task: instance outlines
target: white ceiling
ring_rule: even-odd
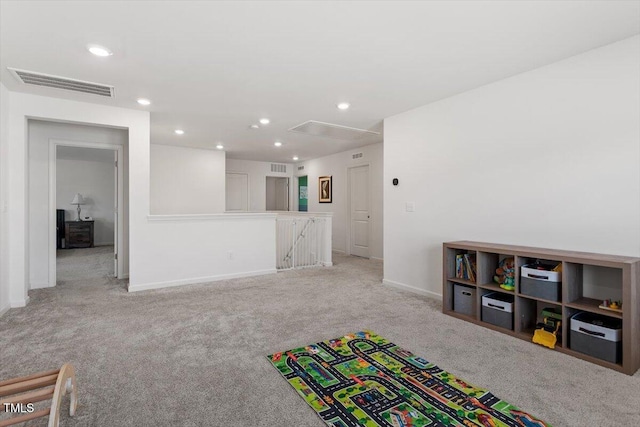
[[[56,151],[57,159],[73,160],[86,161],[101,162],[105,163],[110,162],[114,162],[115,158],[114,150],[81,147],[63,146],[58,146]]]
[[[349,142],[297,134],[286,130],[308,119],[379,131],[386,117],[640,33],[640,1],[546,1],[300,2],[241,1],[233,2],[122,2],[2,1],[0,5],[0,80],[12,90],[151,111],[151,143],[213,148],[218,141],[223,143],[230,158],[286,162],[296,153],[301,161],[378,141],[381,137]],[[20,85],[6,70],[6,66],[114,85],[116,89],[116,99]],[[98,58],[85,51],[88,43],[104,45],[115,53],[109,58]],[[271,124],[254,131],[247,127],[262,117],[271,118]],[[342,112],[334,106],[339,101],[351,102],[352,108]],[[140,107],[135,101],[139,96],[152,100],[150,107]],[[186,131],[181,137],[172,133],[177,127]],[[272,145],[277,139],[284,143],[280,149]]]

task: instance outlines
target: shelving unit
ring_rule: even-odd
[[[555,350],[631,375],[640,369],[640,258],[499,244],[465,241],[443,243],[443,313],[525,340],[531,341],[541,310],[547,306],[562,310],[562,339],[557,342]],[[571,349],[570,336],[570,318],[575,314],[584,311],[622,320],[622,363],[612,363]],[[520,294],[520,267],[538,259],[554,263],[562,263],[561,299],[556,301]],[[481,321],[482,296],[491,292],[498,292],[514,295],[514,329],[510,330]],[[506,291],[492,281],[500,260],[506,257],[513,257],[515,262],[515,291]],[[454,310],[454,288],[456,284],[466,286],[475,291],[475,315],[471,316]],[[456,254],[475,254],[477,264],[476,281],[455,278]],[[622,300],[622,313],[598,308],[603,299]]]

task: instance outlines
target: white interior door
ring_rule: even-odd
[[[115,175],[114,184],[114,276],[118,278],[118,251],[119,241],[118,237],[119,225],[118,211],[119,199],[119,176],[118,169],[120,165],[118,163],[118,151],[114,149],[113,153],[114,157],[114,177]]]
[[[226,173],[226,211],[248,211],[248,175],[241,173],[230,173]]]
[[[349,168],[350,230],[350,251],[351,255],[359,256],[369,258],[370,254],[369,232],[370,212],[369,201],[370,197],[369,186],[369,165]]]

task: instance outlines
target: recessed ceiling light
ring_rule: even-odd
[[[298,156],[294,156],[293,159],[295,161],[299,160]]]
[[[277,141],[273,143],[275,144],[274,145],[277,147],[278,147],[282,146],[282,142]]]
[[[267,118],[261,118],[259,121],[261,124],[266,125],[270,123],[270,120]]]
[[[142,98],[141,98],[136,101],[141,105],[146,106],[147,106],[151,104],[150,100]]]
[[[178,135],[183,135],[185,133],[184,130],[178,129],[177,128],[174,132]]]
[[[225,147],[220,143],[218,143],[216,146],[217,149],[221,150]]]
[[[350,104],[346,102],[342,102],[337,104],[337,108],[341,110],[347,110],[350,106]]]
[[[89,45],[88,48],[89,51],[96,56],[105,57],[113,55],[113,53],[108,49],[104,47],[96,45]]]
[[[254,129],[259,129],[259,125],[257,124],[253,124],[249,126],[251,127],[249,128]]]

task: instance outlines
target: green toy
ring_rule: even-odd
[[[508,257],[500,260],[499,266],[496,270],[496,274],[493,278],[495,282],[499,284],[501,288],[509,291],[513,291],[515,287],[515,262],[513,257]]]

